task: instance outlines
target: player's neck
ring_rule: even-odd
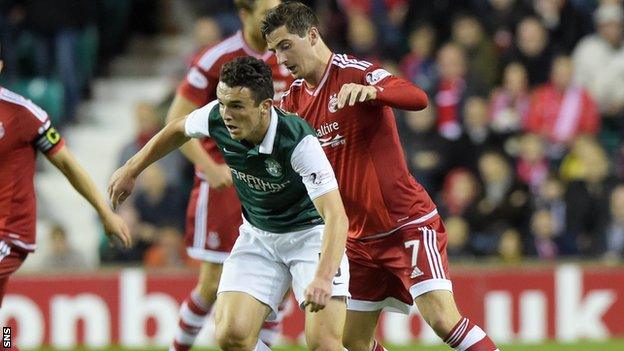
[[[317,51],[314,56],[314,69],[311,74],[304,78],[307,85],[311,88],[318,86],[323,78],[324,75],[328,67],[331,63],[331,59],[333,54],[331,51],[326,45],[322,44]]]
[[[268,131],[270,125],[271,115],[270,109],[269,113],[262,116],[259,124],[257,129],[246,138],[247,141],[253,145],[257,145],[262,143]]]
[[[259,54],[263,54],[266,50],[266,42],[260,38],[254,35],[254,30],[249,26],[245,26],[243,29],[243,36],[244,40],[248,47],[254,51]]]

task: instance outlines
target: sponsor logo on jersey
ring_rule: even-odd
[[[274,193],[280,191],[285,188],[290,182],[290,180],[286,181],[282,183],[275,183],[269,182],[250,174],[232,168],[231,170],[234,178],[243,182],[250,188],[261,191]]]
[[[208,81],[206,77],[195,67],[192,67],[189,71],[187,75],[187,80],[189,84],[196,88],[201,89],[205,89],[208,85]]]
[[[334,121],[335,122],[330,122],[321,124],[319,128],[316,129],[317,135],[319,138],[331,133],[340,129],[339,123]]]
[[[411,279],[416,278],[424,274],[419,268],[415,266],[410,276]]]
[[[322,138],[318,138],[321,143],[322,148],[323,147],[330,147],[334,148],[347,143],[346,142],[345,137],[339,134],[338,134],[333,137]]]
[[[328,104],[328,109],[330,113],[334,113],[337,112],[338,108],[337,109],[338,103],[338,101],[337,94],[332,94],[330,97]]]
[[[278,177],[282,175],[282,169],[280,164],[275,160],[271,158],[269,158],[265,160],[265,164],[267,172],[272,175],[276,177]]]
[[[380,68],[366,74],[366,81],[371,85],[375,85],[385,78],[392,75],[390,73],[384,69]]]
[[[0,122],[0,139],[2,139],[3,138],[5,134],[5,130],[4,126],[2,122]]]
[[[326,183],[332,179],[332,175],[330,171],[328,170],[320,170],[320,171],[312,173],[309,175],[311,183],[315,185],[321,185]]]

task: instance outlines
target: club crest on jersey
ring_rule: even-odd
[[[5,132],[4,126],[2,122],[0,122],[0,139],[4,138]]]
[[[337,109],[338,103],[338,101],[337,94],[332,94],[330,97],[328,105],[328,109],[330,113],[334,113],[337,112],[338,108]]]
[[[265,160],[265,164],[267,172],[273,176],[278,177],[282,175],[282,168],[280,164],[275,160],[271,158],[269,158]]]

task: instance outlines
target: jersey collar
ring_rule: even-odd
[[[259,145],[258,152],[264,154],[272,154],[275,139],[277,130],[278,118],[276,110],[274,107],[271,107],[271,117],[269,126],[266,134],[263,140]]]

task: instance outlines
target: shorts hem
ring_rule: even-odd
[[[453,292],[452,286],[452,282],[447,279],[429,279],[416,284],[410,287],[409,291],[413,299],[415,299],[419,296],[428,292],[438,290],[445,290]]]
[[[368,312],[369,311],[376,311],[383,310],[389,312],[393,312],[405,314],[409,314],[411,305],[397,299],[393,297],[388,297],[383,300],[379,301],[369,301],[353,299],[348,299],[347,308],[348,310]]]
[[[218,289],[217,295],[227,292],[239,292],[247,294],[257,300],[271,309],[271,311],[267,317],[266,320],[270,322],[273,322],[277,320],[277,315],[279,307],[278,305],[272,306],[271,303],[258,296],[257,293],[253,292],[252,290],[240,288],[232,287],[227,287],[229,288]]]
[[[230,256],[230,252],[217,251],[210,250],[206,250],[193,247],[188,247],[187,252],[188,256],[194,259],[206,262],[212,263],[223,264],[225,260]]]

